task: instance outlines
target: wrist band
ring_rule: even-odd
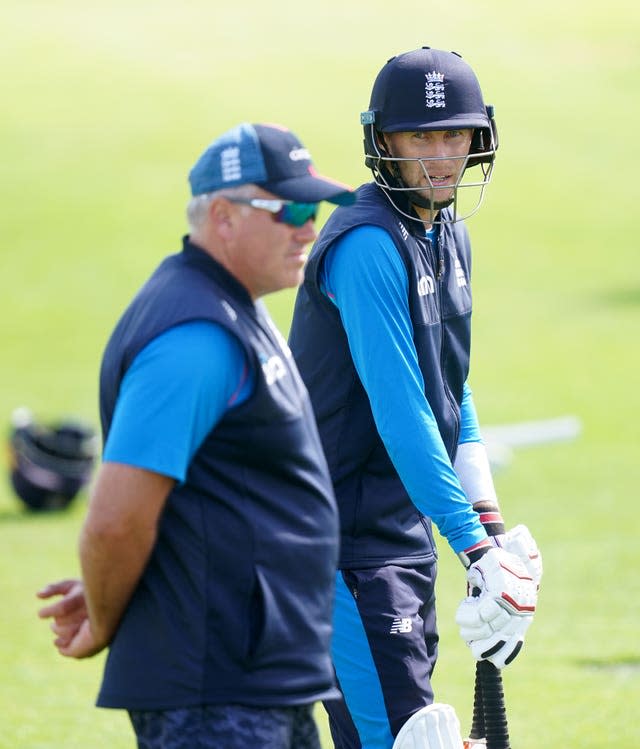
[[[493,547],[488,540],[482,540],[476,544],[458,553],[457,555],[465,568],[468,569],[473,563],[477,561],[487,552]]]

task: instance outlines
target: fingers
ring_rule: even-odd
[[[62,642],[57,646],[59,653],[65,656],[80,659],[90,657],[101,651],[105,645],[98,645],[95,640],[91,631],[89,621],[85,620],[77,632],[69,642]]]
[[[507,641],[499,640],[491,647],[481,652],[474,653],[475,660],[487,660],[500,670],[513,661],[522,648],[523,640],[514,638]]]
[[[521,524],[516,526],[505,535],[504,548],[509,552],[517,556],[523,563],[537,586],[539,587],[543,571],[542,555],[528,528]]]
[[[473,642],[469,644],[472,654],[476,660],[489,660],[496,668],[501,669],[510,664],[517,656],[523,647],[524,641],[524,633],[516,633],[506,638],[503,633],[496,633],[491,637]]]
[[[42,608],[38,612],[39,618],[54,618],[62,620],[71,619],[75,620],[86,616],[86,604],[83,587],[80,581],[75,580],[73,581],[66,581],[48,586],[37,594],[42,598],[48,598],[54,595],[63,595],[63,597],[51,604]]]
[[[456,613],[456,620],[462,637],[470,648],[475,660],[489,660],[498,668],[504,668],[517,656],[523,645],[525,633],[532,621],[537,601],[537,585],[520,557],[500,548],[493,548],[469,568],[467,575],[469,589],[478,593],[463,600]]]
[[[456,613],[456,622],[459,626],[461,637],[467,642],[484,639],[490,637],[497,631],[506,631],[513,617],[496,601],[490,598],[466,598],[460,605]]]
[[[480,592],[480,598],[484,596],[495,599],[506,609],[517,615],[523,615],[534,614],[537,598],[537,587],[522,561],[517,556],[499,548],[491,548],[484,556],[470,567],[467,573],[467,578],[470,589],[478,588]]]
[[[57,640],[61,640],[70,641],[78,632],[87,618],[83,617],[74,621],[61,622],[60,620],[54,620],[50,626],[51,631],[57,636],[56,645],[58,644]]]
[[[86,613],[83,615],[77,615],[71,618],[55,618],[50,625],[50,629],[56,636],[53,642],[54,646],[61,652],[70,648],[73,642],[78,636],[82,629],[89,626],[89,621]]]
[[[498,602],[488,599],[467,598],[460,605],[456,614],[456,621],[459,626],[461,635],[469,647],[475,660],[489,660],[499,669],[503,668],[515,659],[523,646],[525,633],[532,621],[532,616],[517,616],[509,614]]]
[[[53,640],[53,644],[60,652],[62,648],[67,648],[73,640],[78,631],[66,633],[57,637]]]
[[[77,579],[65,579],[47,585],[35,594],[42,599],[48,599],[58,595],[62,597],[39,610],[38,617],[45,619],[54,619],[49,626],[55,637],[53,644],[63,656],[75,658],[84,658],[92,656],[103,649],[104,645],[98,645],[95,640],[91,631],[82,581]]]
[[[62,620],[71,619],[76,619],[84,616],[86,609],[86,603],[83,595],[70,598],[64,598],[51,605],[41,608],[38,612],[39,618],[54,618]]]
[[[36,593],[37,597],[45,599],[57,595],[65,595],[75,585],[81,582],[76,579],[65,579],[47,585]]]

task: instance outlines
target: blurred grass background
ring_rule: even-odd
[[[640,699],[638,540],[638,392],[640,292],[636,123],[640,114],[640,8],[618,0],[607,3],[544,0],[527,6],[502,0],[448,4],[410,0],[396,7],[378,0],[313,4],[247,1],[225,5],[192,0],[174,4],[137,0],[39,2],[7,0],[1,6],[0,140],[3,146],[0,210],[2,241],[0,276],[0,422],[8,429],[11,410],[25,404],[44,420],[71,413],[97,423],[97,373],[102,347],[123,306],[163,255],[176,250],[185,227],[186,171],[214,136],[243,120],[283,122],[308,145],[320,170],[355,185],[369,178],[361,159],[360,111],[366,108],[373,78],[389,56],[425,44],[460,51],[479,75],[487,101],[494,103],[501,141],[495,176],[482,211],[469,222],[474,248],[474,354],[471,382],[482,422],[489,425],[575,414],[584,426],[578,441],[518,451],[496,480],[508,523],[527,522],[543,549],[546,570],[538,613],[522,657],[504,674],[514,748],[575,746],[596,749],[618,745],[640,735],[633,716]],[[0,698],[4,716],[0,748],[134,747],[133,736],[123,713],[93,709],[103,658],[75,663],[60,658],[51,646],[47,626],[36,619],[35,590],[49,580],[77,573],[75,543],[85,506],[84,496],[65,514],[37,517],[26,514],[5,480],[0,485]],[[443,644],[436,679],[439,700],[452,703],[468,728],[473,666],[452,622],[464,585],[462,574],[445,544],[441,542],[440,617]],[[288,331],[293,293],[283,292],[266,299],[281,330]]]

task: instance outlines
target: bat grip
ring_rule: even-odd
[[[501,671],[488,661],[479,661],[477,665],[477,672],[480,676],[485,734],[488,749],[510,749],[510,743]]]
[[[480,662],[476,662],[474,695],[472,725],[469,735],[470,739],[483,739],[486,733],[485,729],[484,710],[482,691],[482,682],[480,668]]]

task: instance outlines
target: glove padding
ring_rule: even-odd
[[[488,660],[501,669],[514,659],[523,645],[525,632],[532,622],[537,602],[537,585],[529,573],[524,563],[516,556],[501,548],[492,548],[470,566],[467,572],[469,595],[461,602],[456,614],[456,621],[459,626],[461,636],[470,648],[476,660]]]
[[[522,561],[537,587],[539,589],[543,571],[542,555],[527,526],[519,524],[500,537],[494,537],[501,540],[495,544],[516,556]],[[491,541],[495,540],[490,537]]]

